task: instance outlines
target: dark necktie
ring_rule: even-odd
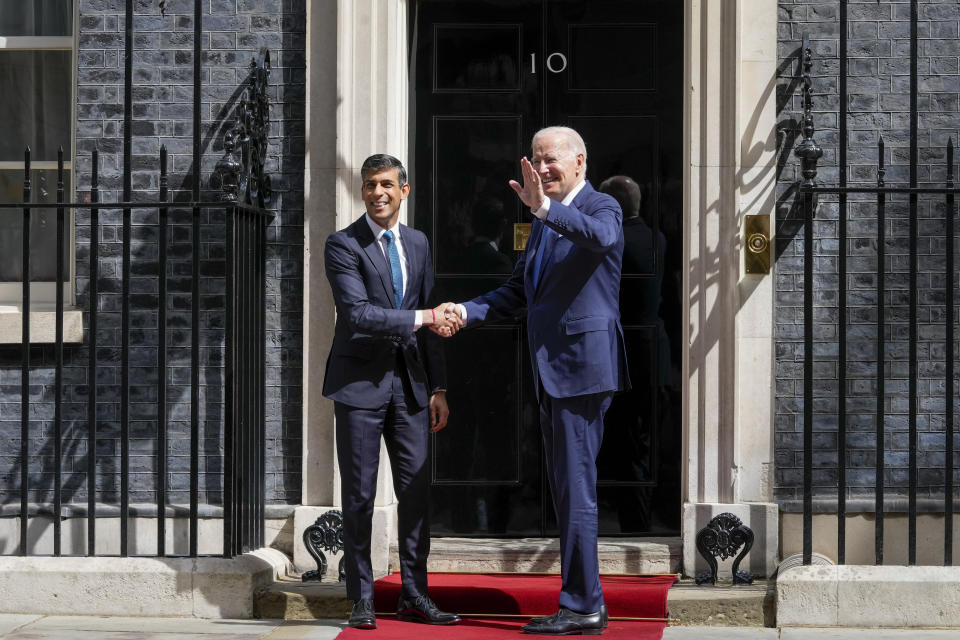
[[[403,278],[398,250],[394,241],[394,235],[392,231],[388,230],[382,235],[386,242],[386,252],[391,269],[395,302],[395,306],[398,310],[401,306],[403,295]]]
[[[548,253],[554,239],[557,235],[555,231],[545,226],[540,239],[534,259],[533,270],[533,286],[536,288],[541,277],[542,265],[544,256]]]

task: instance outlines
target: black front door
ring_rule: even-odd
[[[619,1],[510,0],[420,0],[412,17],[411,134],[414,225],[430,237],[440,299],[463,301],[504,283],[518,257],[514,238],[532,218],[506,183],[520,174],[519,158],[528,154],[531,135],[544,126],[560,124],[578,129],[588,146],[587,177],[596,188],[609,176],[628,175],[642,187],[643,202],[639,215],[625,220],[624,274],[621,283],[621,311],[634,390],[616,397],[606,420],[604,442],[599,461],[600,535],[660,535],[678,533],[680,508],[680,302],[682,139],[682,5],[675,0]],[[450,426],[431,440],[433,535],[537,536],[554,534],[556,523],[544,470],[537,409],[522,317],[465,331],[446,343],[449,377]]]

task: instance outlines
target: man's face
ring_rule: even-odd
[[[562,135],[540,136],[533,143],[531,163],[534,169],[540,176],[544,192],[546,196],[556,201],[561,201],[579,182],[583,172],[585,158],[583,154],[573,154]]]
[[[399,185],[399,170],[395,167],[374,171],[369,171],[364,177],[361,191],[366,210],[370,217],[380,226],[386,229],[393,227],[398,219],[401,202],[407,198],[410,190],[409,184]]]

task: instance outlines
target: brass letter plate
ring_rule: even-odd
[[[744,230],[745,245],[744,258],[745,274],[769,274],[770,270],[770,215],[765,215],[745,215]]]
[[[513,249],[516,251],[524,251],[526,244],[531,231],[531,223],[515,223],[513,227]]]

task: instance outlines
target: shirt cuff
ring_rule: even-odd
[[[422,318],[422,310],[415,310],[415,321],[413,329],[414,332],[418,330],[423,325]]]
[[[462,304],[457,303],[456,306],[458,312],[463,322],[466,322],[467,318],[467,312],[466,307]]]
[[[544,220],[547,216],[550,206],[550,197],[545,197],[543,202],[539,209],[535,210],[531,210],[534,216],[535,216],[541,220]]]

